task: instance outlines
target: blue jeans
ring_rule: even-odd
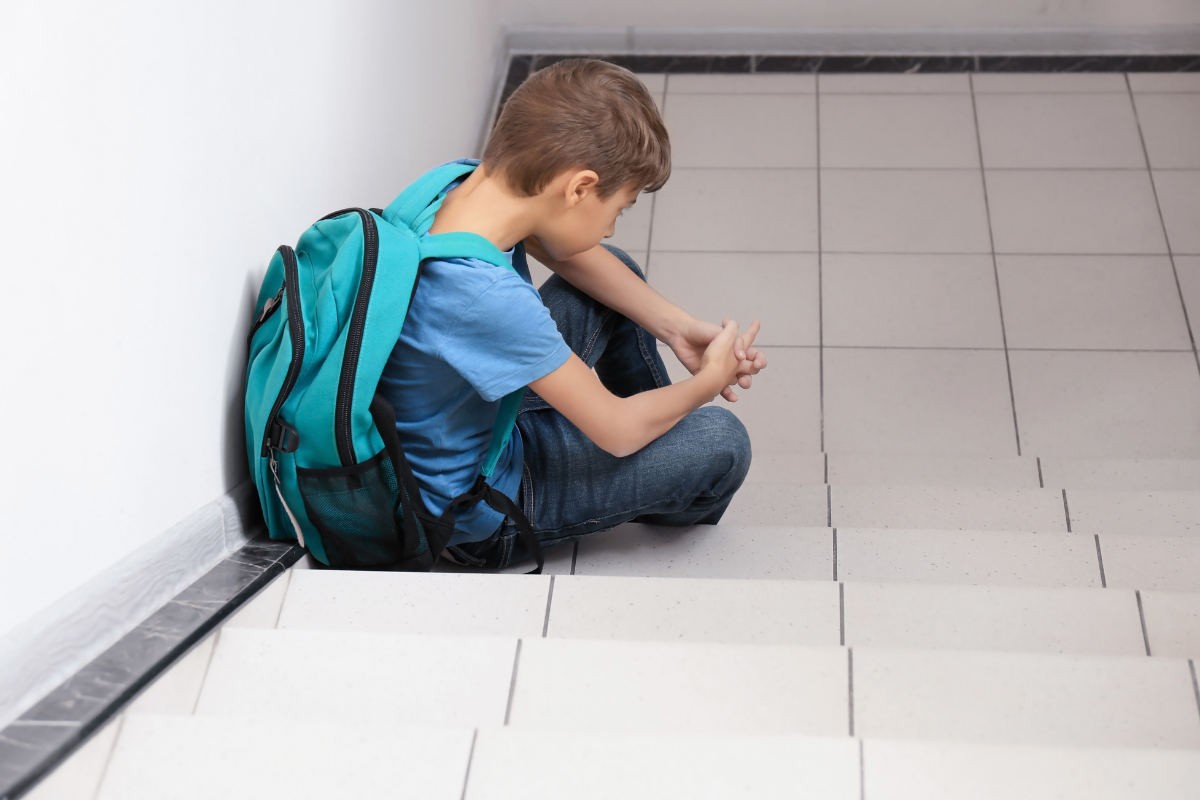
[[[751,444],[745,428],[733,414],[723,408],[703,407],[692,412],[669,431],[632,455],[620,459],[602,450],[565,417],[529,389],[516,422],[524,444],[524,468],[518,501],[545,550],[630,521],[672,526],[717,523],[744,480],[751,461]],[[641,327],[589,297],[555,274],[540,289],[541,296],[569,347],[596,373],[608,390],[622,398],[670,384],[654,338]],[[508,519],[491,538],[450,548],[457,561],[482,567],[501,568],[531,557]],[[607,248],[644,281],[642,271],[622,250]]]

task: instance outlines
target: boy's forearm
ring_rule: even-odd
[[[614,255],[599,245],[560,263],[549,258],[533,240],[528,247],[530,254],[590,297],[637,323],[658,340],[669,343],[684,331],[692,320],[692,316],[669,301],[639,278]]]
[[[625,424],[622,438],[610,452],[620,457],[635,453],[667,432],[692,411],[704,404],[713,400],[722,387],[714,384],[711,375],[699,375],[679,383],[620,399],[622,415]]]

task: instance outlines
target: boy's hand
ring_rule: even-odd
[[[705,352],[711,342],[722,332],[723,328],[708,322],[693,320],[681,334],[668,344],[682,364],[693,374],[699,373]],[[767,359],[761,351],[751,346],[760,328],[759,320],[755,320],[743,335],[734,339],[733,352],[739,361],[736,377],[720,393],[729,402],[736,402],[738,397],[732,387],[735,383],[743,389],[751,388],[752,376],[767,366]]]

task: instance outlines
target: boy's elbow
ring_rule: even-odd
[[[601,435],[592,439],[593,443],[609,454],[617,458],[623,458],[635,453],[643,447],[645,443],[641,440],[640,431],[635,431],[629,424],[619,424],[602,432]]]

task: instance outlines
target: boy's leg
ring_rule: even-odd
[[[744,479],[751,457],[749,437],[739,420],[724,408],[702,408],[693,412],[664,435],[629,457],[617,458],[601,450],[561,414],[532,392],[528,392],[517,421],[524,447],[525,468],[520,499],[536,533],[547,548],[633,519],[663,525],[716,524]],[[638,325],[593,300],[558,277],[552,275],[540,292],[568,346],[590,366],[594,366],[604,385],[623,397],[670,384],[654,338]],[[509,522],[489,541],[463,547],[473,552],[463,553],[496,568],[528,557]],[[639,267],[620,250],[608,248],[643,279]]]

